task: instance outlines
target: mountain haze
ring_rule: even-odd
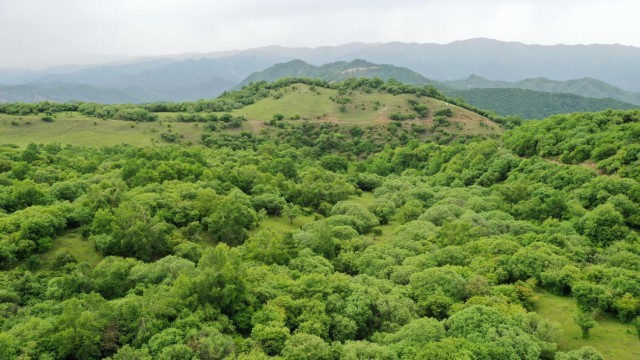
[[[393,42],[375,44],[353,43],[337,46],[327,46],[315,48],[294,48],[273,46],[237,51],[230,51],[201,54],[184,54],[91,66],[66,66],[36,71],[0,69],[0,85],[29,85],[45,96],[44,100],[64,101],[71,100],[62,89],[59,94],[50,86],[45,93],[40,84],[71,84],[102,88],[86,95],[86,101],[112,102],[116,93],[123,93],[136,102],[167,100],[180,101],[214,97],[241,84],[248,76],[277,64],[300,60],[268,71],[268,74],[256,75],[248,81],[255,81],[262,76],[266,79],[275,79],[275,74],[315,76],[320,72],[323,76],[341,78],[340,71],[324,68],[324,64],[335,66],[348,66],[353,59],[366,59],[367,64],[386,64],[373,69],[355,71],[354,76],[390,76],[411,84],[433,83],[430,79],[437,81],[453,81],[467,78],[471,75],[502,82],[489,87],[518,87],[535,90],[572,93],[594,97],[610,97],[626,102],[639,103],[638,96],[630,91],[640,92],[640,48],[620,45],[570,45],[543,46],[484,39],[471,39],[443,45]],[[36,102],[42,96],[24,97],[24,89],[5,87],[4,99],[23,98]],[[530,79],[525,83],[510,85],[522,79]],[[546,79],[556,79],[560,84]]]
[[[396,42],[376,44],[352,43],[338,46],[311,48],[292,48],[273,46],[240,51],[237,55],[284,57],[290,60],[299,59],[315,65],[354,59],[365,59],[373,63],[392,64],[396,66],[406,67],[426,77],[440,81],[450,81],[467,78],[473,73],[486,78],[512,82],[527,78],[543,77],[552,79],[565,80],[590,77],[604,81],[626,90],[640,92],[640,48],[631,46],[613,45],[532,45],[515,42],[507,42],[490,39],[477,38],[444,44],[425,44]]]

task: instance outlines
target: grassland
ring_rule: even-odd
[[[40,116],[16,116],[0,115],[0,143],[10,143],[23,146],[33,142],[38,143],[52,143],[69,144],[98,147],[122,144],[129,144],[141,146],[151,145],[162,142],[161,133],[171,130],[181,135],[181,142],[188,142],[197,143],[201,132],[200,124],[169,122],[165,120],[149,123],[137,123],[129,121],[111,120],[102,120],[72,112],[58,114],[53,122],[45,122],[40,120]]]
[[[45,253],[41,255],[40,260],[42,269],[53,269],[52,265],[57,254],[61,252],[67,252],[72,255],[79,262],[83,262],[93,266],[97,265],[104,257],[96,251],[94,241],[83,239],[79,231],[71,231],[56,238],[52,245],[51,249]]]
[[[297,84],[280,90],[271,96],[238,110],[234,110],[232,114],[237,116],[241,115],[248,119],[241,128],[224,130],[228,132],[249,131],[258,134],[266,128],[265,121],[271,120],[274,114],[283,114],[287,122],[298,123],[304,120],[312,122],[331,122],[339,125],[380,126],[390,122],[389,116],[394,113],[407,114],[412,112],[408,103],[409,99],[417,100],[428,107],[429,115],[426,119],[402,121],[407,126],[414,124],[430,128],[433,124],[433,114],[441,109],[449,108],[453,109],[453,116],[443,129],[448,133],[465,135],[472,134],[499,134],[502,130],[491,121],[475,113],[435,99],[423,97],[417,98],[413,95],[395,95],[375,91],[370,93],[355,91],[347,95],[352,100],[341,109],[341,105],[331,99],[339,96],[337,90],[320,88],[313,90],[307,85]],[[137,122],[114,120],[103,120],[82,115],[76,112],[57,113],[53,122],[43,122],[40,115],[20,116],[0,115],[0,143],[11,143],[24,146],[30,143],[55,143],[80,145],[98,147],[122,144],[145,146],[163,143],[161,134],[171,131],[178,134],[179,141],[184,144],[198,144],[202,133],[202,124],[175,122],[175,113],[161,113],[157,122]]]
[[[572,318],[576,311],[576,301],[570,297],[561,297],[545,292],[540,292],[536,294],[538,298],[534,310],[547,319],[558,323],[563,331],[559,344],[559,349],[563,351],[577,349],[583,346],[592,346],[604,355],[605,359],[626,360],[633,360],[640,359],[640,342],[632,325],[628,324],[623,324],[610,315],[606,314],[597,316],[598,325],[591,329],[589,339],[582,339],[580,328],[574,323]]]
[[[303,120],[316,121],[327,121],[344,125],[370,125],[390,122],[389,116],[394,113],[407,114],[413,112],[408,105],[408,99],[417,100],[428,107],[429,115],[426,119],[406,121],[412,123],[419,123],[428,126],[433,125],[433,114],[440,109],[451,108],[454,114],[451,120],[451,125],[447,128],[450,132],[460,134],[492,134],[501,132],[499,127],[489,120],[475,113],[433,98],[416,98],[413,94],[394,95],[383,92],[373,92],[355,91],[343,97],[347,97],[352,100],[341,109],[342,105],[332,100],[339,96],[338,90],[319,88],[313,89],[306,85],[300,84],[290,86],[277,92],[272,96],[240,109],[233,111],[233,115],[241,115],[252,121],[263,121],[272,119],[274,114],[281,114],[287,119],[298,117]]]

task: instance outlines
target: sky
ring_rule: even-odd
[[[272,45],[313,47],[357,42],[374,43],[394,41],[443,44],[458,40],[481,37],[532,44],[618,44],[640,46],[640,28],[637,24],[637,17],[640,12],[640,1],[634,0],[326,0],[0,0],[0,68],[32,68],[56,65],[93,63],[134,57],[188,53],[201,53],[250,48]]]

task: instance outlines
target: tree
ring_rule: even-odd
[[[442,339],[446,336],[446,332],[442,323],[432,318],[422,318],[413,320],[401,328],[397,332],[386,337],[384,342],[391,344],[391,347],[396,350],[400,358],[414,358],[416,353],[426,344],[438,341]]]
[[[261,324],[258,324],[253,327],[251,334],[251,338],[257,341],[266,354],[273,356],[279,355],[290,336],[290,331],[284,324],[274,321],[265,325]]]
[[[576,324],[581,328],[582,334],[582,339],[587,339],[589,336],[589,332],[591,328],[596,327],[597,323],[594,318],[592,313],[584,312],[585,311],[580,311],[574,315],[573,319]]]
[[[101,335],[106,324],[106,319],[93,311],[85,310],[82,303],[77,299],[72,299],[63,303],[63,309],[61,314],[56,318],[56,331],[51,340],[55,347],[58,357],[63,358],[95,358],[99,356],[100,350]],[[99,299],[99,294],[95,296]]]
[[[258,220],[257,215],[253,208],[248,197],[238,190],[234,190],[220,201],[212,214],[203,220],[208,232],[218,241],[226,242],[232,245],[238,245],[244,242],[248,236],[245,230],[253,227]]]
[[[284,359],[289,360],[303,360],[307,359],[312,360],[328,360],[332,359],[331,349],[329,345],[321,338],[317,336],[299,332],[290,337],[286,342],[282,352]]]
[[[466,285],[466,280],[456,271],[456,267],[446,266],[430,268],[418,273],[413,274],[410,279],[410,288],[415,299],[419,302],[424,301],[428,301],[431,296],[439,292],[449,297],[454,300],[460,300],[464,297]]]
[[[396,206],[391,200],[378,198],[371,202],[368,207],[368,210],[376,216],[379,220],[380,224],[387,224],[391,219],[396,212]]]
[[[354,227],[358,232],[363,233],[369,231],[373,227],[379,225],[378,219],[362,205],[351,201],[342,201],[335,204],[331,210],[331,215],[344,215],[353,217],[356,223]]]
[[[566,352],[560,352],[556,353],[555,359],[558,360],[604,360],[604,357],[596,350],[590,346],[584,346],[579,349]]]
[[[293,221],[294,219],[302,214],[302,210],[300,206],[298,205],[293,205],[287,204],[284,208],[282,212],[283,216],[284,216],[290,219],[290,224],[293,225]]]
[[[284,265],[289,259],[289,255],[288,250],[283,241],[283,236],[274,232],[270,227],[261,231],[257,234],[249,238],[244,244],[245,254],[251,259],[263,262],[269,264],[277,264]]]
[[[612,204],[603,204],[587,214],[583,217],[583,234],[588,237],[597,245],[605,247],[611,245],[614,241],[623,240],[629,231],[624,225],[624,218],[615,208]]]
[[[578,307],[584,312],[589,312],[595,310],[601,310],[605,311],[610,309],[613,301],[612,295],[607,287],[599,284],[595,284],[585,281],[579,281],[572,286],[572,293],[576,300]]]
[[[423,204],[418,200],[413,199],[408,201],[400,208],[398,213],[400,220],[403,224],[417,219],[424,211]]]
[[[151,360],[152,358],[147,349],[137,349],[133,348],[129,345],[125,345],[120,348],[116,354],[112,358],[112,360]]]
[[[3,332],[0,335],[0,358],[3,359],[11,360],[16,358],[16,349],[14,344],[15,342],[14,337],[7,333]]]
[[[324,155],[320,160],[320,164],[324,169],[335,172],[346,172],[348,169],[349,163],[347,159],[343,156],[337,155]]]
[[[375,360],[396,360],[397,358],[395,352],[388,347],[366,341],[348,341],[343,345],[342,350],[341,359],[350,360],[370,359]]]

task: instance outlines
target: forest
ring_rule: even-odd
[[[602,98],[586,97],[571,93],[535,91],[534,90],[514,88],[510,85],[510,88],[479,88],[464,90],[455,90],[447,91],[448,95],[461,98],[465,101],[479,108],[490,109],[503,116],[519,116],[526,119],[540,119],[559,114],[577,112],[596,112],[608,109],[624,110],[637,109],[638,105],[610,98]]]
[[[559,359],[635,358],[640,348],[640,146],[640,110],[598,112],[578,113],[525,122],[493,116],[508,130],[501,136],[464,135],[443,137],[436,141],[417,137],[397,141],[375,136],[369,127],[318,125],[282,125],[282,137],[272,137],[206,130],[199,144],[121,145],[96,148],[65,144],[0,145],[0,359]],[[2,104],[0,113],[54,114],[72,110],[127,121],[156,121],[155,114],[182,106],[197,107],[193,121],[216,123],[225,112],[260,100],[273,87],[300,81],[291,79],[275,84],[258,83],[215,100],[179,104],[159,103],[140,106],[85,104]],[[537,301],[543,295],[575,301],[577,311],[568,315],[588,346],[567,347],[560,341],[568,326],[541,315]],[[605,318],[624,325],[632,340],[624,344],[588,342]],[[417,88],[395,84],[371,82],[392,92],[415,93]],[[426,86],[419,95],[447,98]],[[306,80],[307,85],[338,87],[342,86]]]

